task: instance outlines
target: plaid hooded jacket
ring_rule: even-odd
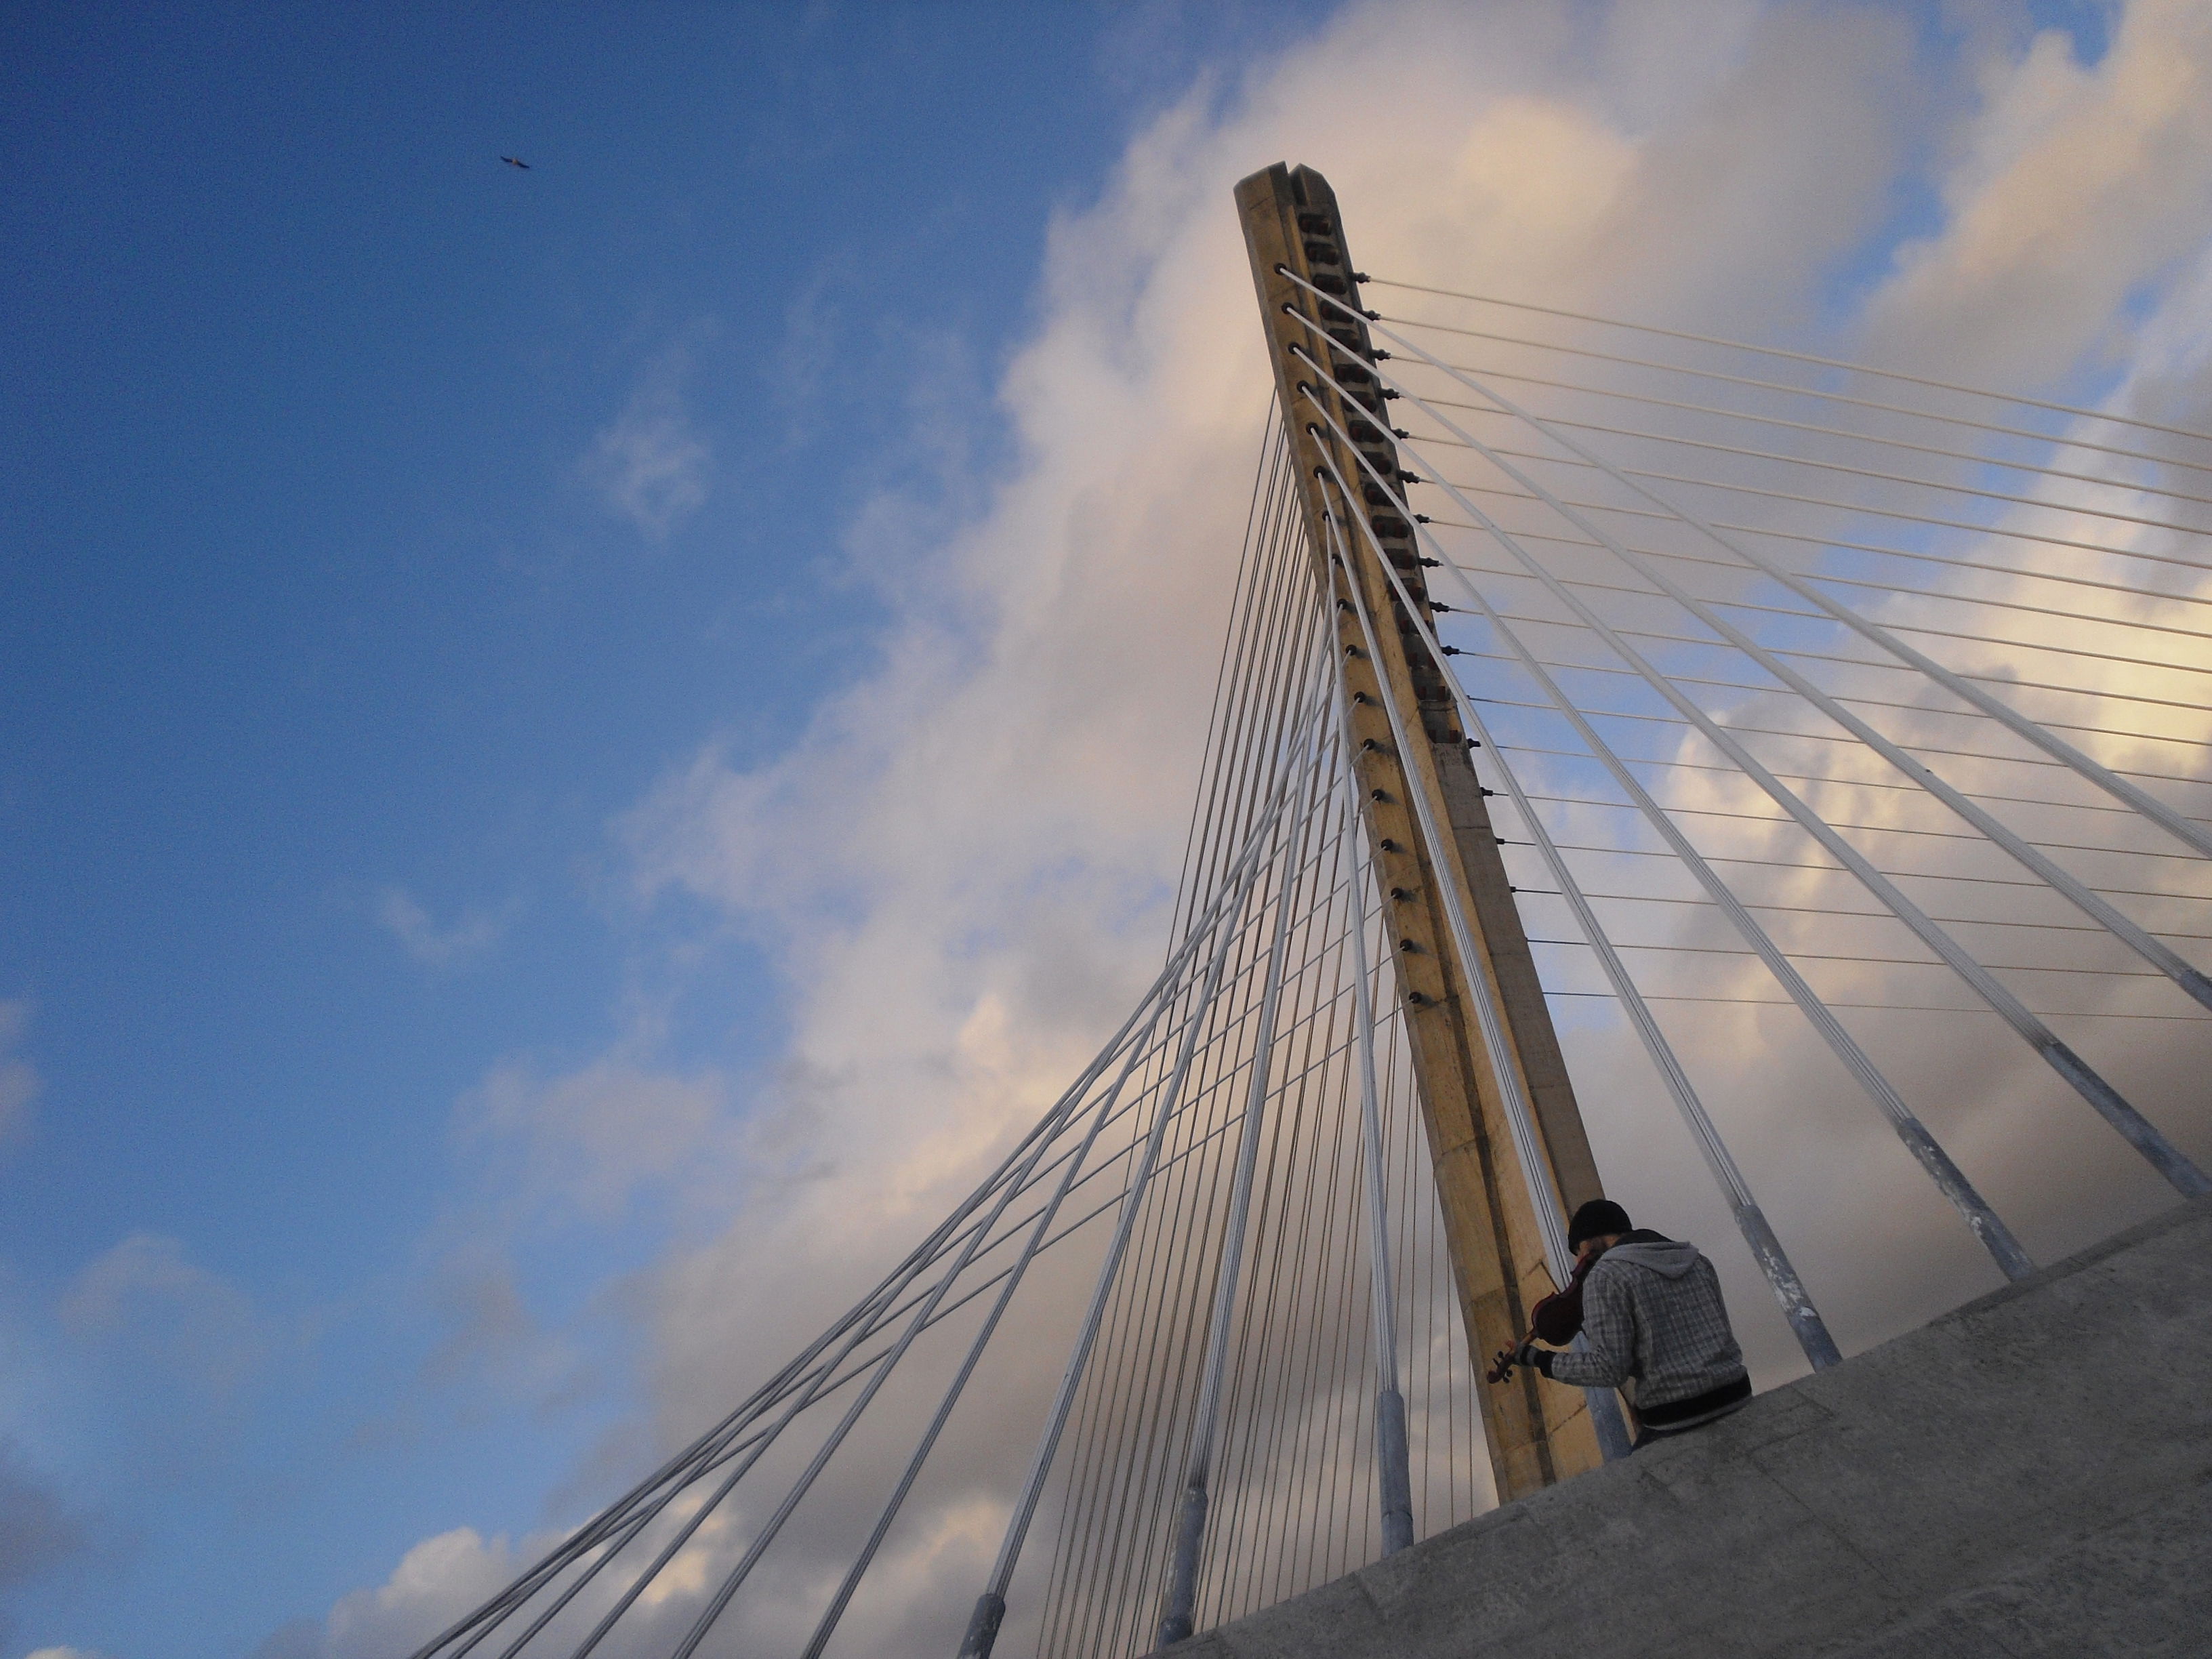
[[[1549,1354],[1547,1370],[1554,1380],[1585,1387],[1626,1387],[1639,1413],[1723,1389],[1747,1378],[1741,1350],[1733,1336],[1715,1269],[1693,1245],[1638,1229],[1612,1247],[1589,1272],[1583,1288],[1584,1349]]]

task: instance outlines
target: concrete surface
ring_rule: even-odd
[[[2083,1656],[2212,1656],[2212,1199],[2191,1202],[1828,1371],[1771,1392],[1722,1423],[1510,1504],[1305,1595],[1168,1649],[1176,1659],[1468,1659],[1505,1654],[1595,1659],[2040,1659]]]

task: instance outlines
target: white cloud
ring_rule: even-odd
[[[683,387],[689,355],[680,348],[665,354],[646,371],[617,420],[599,433],[580,465],[580,477],[599,492],[611,510],[630,520],[645,536],[659,541],[707,501],[713,458],[709,444],[694,430]]]
[[[2121,311],[2136,289],[2200,247],[2212,199],[2212,103],[2205,81],[2212,59],[2212,13],[2192,0],[2138,0],[2114,11],[2108,52],[2093,69],[2076,64],[2067,36],[2054,31],[2038,35],[2025,55],[1986,70],[1984,100],[1964,117],[1958,161],[1943,182],[1946,216],[1940,234],[1900,250],[1896,274],[1872,306],[1873,341],[1889,358],[1971,379],[2033,380],[2064,369],[2081,351],[2102,341],[2123,349]]]
[[[17,1046],[28,1023],[29,1004],[20,1000],[0,1000],[0,1146],[24,1133],[28,1127],[30,1109],[42,1089],[42,1081],[33,1064],[9,1052]]]
[[[1755,327],[1802,313],[1826,262],[1878,221],[1900,142],[1892,108],[1913,70],[1905,33],[1880,17],[1714,8],[1704,38],[1668,37],[1613,56],[1559,9],[1355,7],[1319,42],[1258,70],[1223,120],[1194,100],[1139,134],[1100,204],[1054,223],[1043,281],[1043,320],[1000,391],[1025,465],[978,520],[901,580],[939,597],[890,632],[880,670],[828,703],[785,756],[740,771],[711,750],[665,781],[629,825],[646,889],[681,888],[725,908],[770,943],[793,993],[784,1073],[764,1103],[754,1155],[807,1169],[809,1178],[759,1197],[719,1244],[669,1266],[661,1281],[661,1360],[672,1422],[696,1420],[739,1334],[785,1328],[747,1271],[770,1248],[831,1301],[848,1261],[881,1261],[935,1213],[983,1151],[1051,1097],[1156,963],[1245,502],[1269,387],[1229,188],[1241,174],[1281,156],[1319,166],[1336,185],[1362,263],[1413,280],[1455,282],[1675,320]],[[1393,85],[1387,133],[1341,88]],[[1650,51],[1697,66],[1678,86],[1654,74]],[[1592,80],[1585,65],[1619,58],[1632,87]]]
[[[403,888],[393,884],[381,890],[376,908],[377,921],[418,962],[431,967],[447,968],[485,954],[499,943],[520,908],[512,903],[498,912],[467,908],[450,925],[440,927],[421,903]]]
[[[303,1650],[319,1659],[385,1659],[386,1656],[408,1653],[500,1587],[555,1537],[528,1539],[517,1549],[501,1534],[488,1540],[471,1528],[459,1528],[425,1540],[408,1552],[383,1586],[352,1592],[332,1607],[320,1645]]]
[[[33,1650],[26,1656],[26,1659],[105,1659],[104,1656],[94,1650],[67,1646],[49,1646]]]

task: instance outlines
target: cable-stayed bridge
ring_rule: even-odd
[[[1480,1371],[1568,1272],[1565,1217],[1607,1183],[1584,1115],[1656,1158],[1704,1170],[1735,1235],[1698,1242],[1756,1272],[1771,1297],[1733,1309],[1747,1343],[1837,1366],[1879,1277],[1939,1255],[1950,1302],[2036,1271],[2036,1230],[2086,1240],[2160,1204],[2206,1194],[2212,916],[2212,441],[2130,384],[2094,410],[1358,271],[1333,193],[1310,170],[1273,167],[1237,190],[1277,398],[1258,465],[1168,955],[1157,981],[1067,1090],[929,1236],[714,1425],[416,1657],[953,1652],[1131,1656],[1272,1605],[1627,1453],[1621,1400]],[[957,1596],[916,1595],[962,1561]],[[957,1601],[942,1630],[897,1620]]]

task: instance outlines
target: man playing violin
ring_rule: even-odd
[[[1612,1200],[1596,1200],[1581,1206],[1570,1223],[1569,1244],[1577,1253],[1583,1346],[1573,1352],[1542,1347],[1533,1340],[1498,1357],[1501,1373],[1516,1364],[1531,1366],[1550,1379],[1576,1387],[1620,1388],[1628,1396],[1639,1423],[1637,1448],[1704,1425],[1740,1407],[1752,1397],[1752,1387],[1724,1306],[1716,1269],[1693,1246],[1633,1225],[1625,1210]],[[1555,1319],[1541,1331],[1556,1341]]]

